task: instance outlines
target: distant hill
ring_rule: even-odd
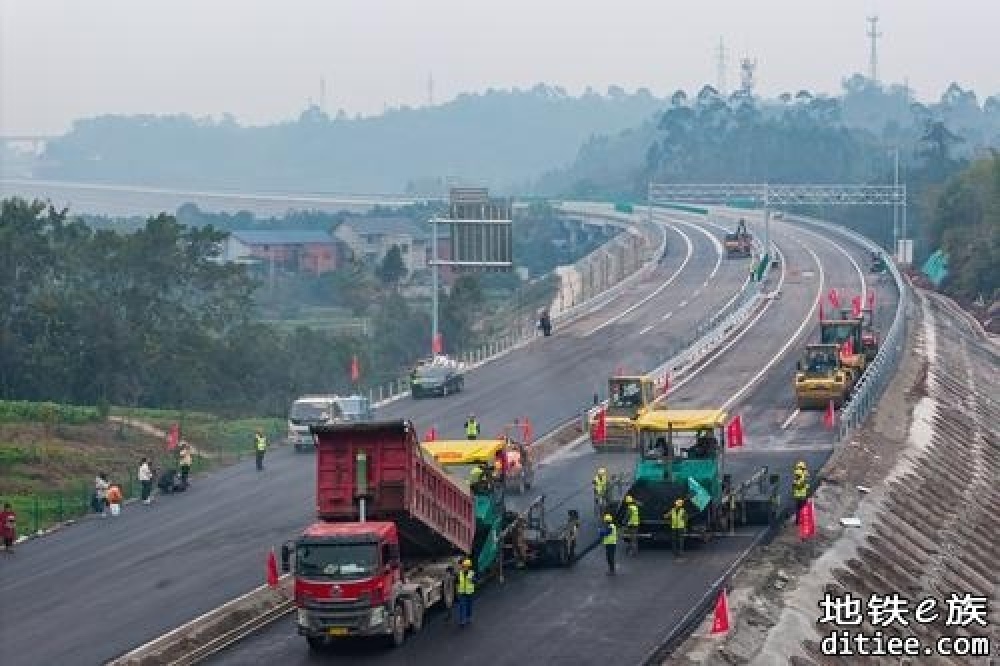
[[[243,127],[229,117],[217,122],[185,116],[104,116],[77,121],[69,133],[49,143],[32,176],[39,178],[158,186],[296,191],[441,194],[454,182],[484,184],[500,191],[537,178],[544,172],[571,162],[582,144],[592,135],[613,134],[646,121],[666,103],[643,88],[632,94],[611,86],[605,95],[589,92],[574,98],[560,88],[540,84],[529,90],[490,90],[482,94],[464,94],[444,105],[415,109],[403,107],[375,117],[330,116],[313,106],[295,121],[260,127]]]
[[[709,85],[689,97],[684,91],[676,91],[661,112],[634,127],[588,138],[571,163],[548,172],[525,188],[536,193],[570,196],[643,196],[645,185],[651,178],[667,182],[865,182],[873,178],[885,183],[891,174],[892,147],[898,147],[901,167],[910,172],[926,162],[928,138],[948,132],[948,157],[963,160],[983,155],[989,147],[1000,147],[1000,94],[980,100],[975,93],[952,83],[934,104],[916,102],[908,89],[897,85],[883,87],[858,74],[844,80],[842,95],[831,97],[803,90],[768,99],[721,95]]]

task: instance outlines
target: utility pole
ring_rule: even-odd
[[[877,62],[877,41],[883,34],[877,30],[878,16],[871,16],[866,19],[870,26],[866,34],[871,39],[870,50],[869,77],[873,83],[878,83]]]
[[[320,103],[319,101],[320,110],[325,112],[326,108],[326,89],[325,78],[321,76],[320,83]]]
[[[427,103],[428,107],[432,107],[434,104],[434,84],[433,75],[429,73],[427,83]]]
[[[726,95],[726,68],[727,64],[726,57],[726,51],[723,38],[720,37],[717,53],[717,81],[718,91],[720,95]]]
[[[895,256],[899,256],[899,204],[893,205],[893,245],[892,250]],[[897,146],[894,150],[894,186],[898,187],[899,183],[899,150]]]

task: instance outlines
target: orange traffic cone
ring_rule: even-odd
[[[267,560],[267,584],[273,588],[278,586],[278,569],[274,549],[272,548],[269,553]]]
[[[828,429],[833,429],[835,424],[835,410],[834,403],[831,399],[828,404],[826,411],[824,415],[824,426]]]
[[[719,593],[715,607],[712,628],[710,633],[713,635],[718,635],[727,633],[730,627],[730,620],[727,596],[724,586]]]

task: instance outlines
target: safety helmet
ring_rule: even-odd
[[[613,518],[611,514],[605,514],[604,517],[604,522],[610,523],[613,522]]]
[[[625,503],[628,504],[634,503],[634,500],[631,495],[626,495],[624,499]]]
[[[800,460],[796,464],[796,469],[804,469],[806,468],[806,464],[805,462]]]
[[[602,467],[598,469],[597,472],[600,475],[604,475],[607,473],[605,468]]]
[[[683,498],[679,498],[674,501],[675,506],[679,506],[677,507],[683,506],[684,502]]]
[[[471,568],[472,566],[472,561],[469,559],[464,559],[461,564],[463,568]]]

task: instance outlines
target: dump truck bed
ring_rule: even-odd
[[[321,520],[351,522],[360,519],[360,498],[365,497],[365,516],[367,520],[391,521],[397,524],[403,557],[425,557],[472,552],[475,529],[474,502],[469,489],[449,476],[420,446],[415,430],[410,421],[391,421],[314,426],[312,430],[317,442],[317,515]]]

